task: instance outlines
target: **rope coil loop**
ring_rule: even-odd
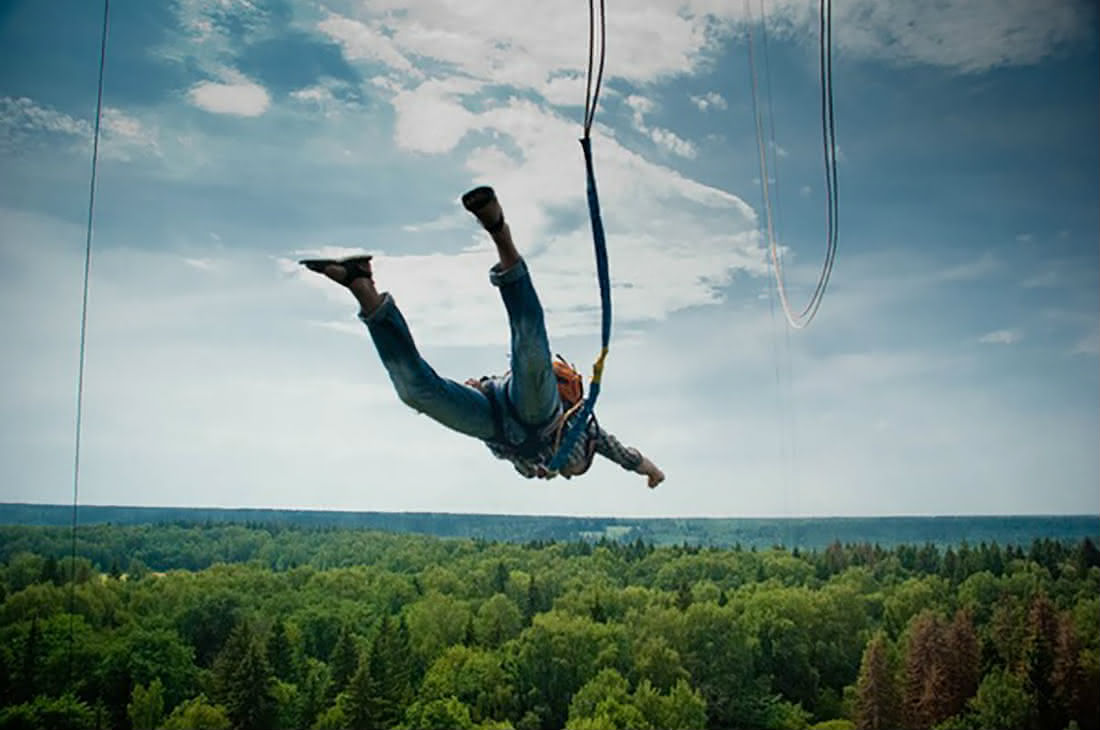
[[[835,259],[838,230],[837,182],[835,128],[832,81],[831,0],[819,0],[819,45],[822,135],[824,152],[826,203],[826,252],[822,269],[810,301],[800,313],[795,314],[791,306],[782,273],[782,260],[779,255],[775,232],[775,218],[769,192],[769,168],[760,109],[758,105],[758,81],[752,31],[748,35],[748,50],[753,110],[761,173],[761,186],[763,194],[770,257],[775,273],[779,298],[788,323],[795,329],[803,329],[813,320],[819,309],[828,284]],[[766,17],[761,3],[761,22],[766,55]],[[746,0],[745,5],[750,21],[752,13],[750,3]],[[769,76],[768,85],[769,109],[771,101]],[[774,125],[771,139],[774,146]]]

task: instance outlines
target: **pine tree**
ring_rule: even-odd
[[[357,669],[349,681],[344,698],[343,707],[344,715],[349,726],[355,728],[368,728],[383,727],[380,719],[374,714],[377,709],[377,699],[380,691],[377,683],[371,673],[370,668],[371,650],[360,653]]]
[[[607,623],[607,616],[606,611],[603,606],[598,593],[594,596],[594,601],[590,612],[592,620],[597,623]]]
[[[298,717],[302,727],[311,727],[319,714],[326,708],[327,690],[329,683],[329,671],[326,664],[314,658],[307,658],[301,672],[301,683],[299,687],[299,698]]]
[[[253,641],[249,645],[235,672],[231,675],[226,705],[227,713],[235,728],[239,730],[265,730],[271,727],[275,717],[276,705],[272,687],[273,676],[265,658],[257,643]]]
[[[345,689],[349,680],[357,668],[359,653],[353,636],[348,626],[344,625],[330,655],[329,660],[331,675],[331,683],[329,687],[330,698],[333,698]]]
[[[948,547],[943,557],[941,575],[946,579],[954,584],[961,582],[962,578],[961,574],[964,570],[964,566],[952,548]]]
[[[921,728],[931,727],[952,716],[950,709],[950,699],[952,692],[950,676],[950,670],[942,660],[935,662],[930,666],[925,678],[921,694],[915,708],[915,715],[919,720]]]
[[[918,615],[911,621],[905,663],[905,679],[903,704],[906,726],[912,730],[924,730],[951,716],[947,688],[950,681],[944,623],[940,617],[929,610]]]
[[[526,601],[524,608],[524,625],[530,625],[534,616],[541,611],[541,597],[533,576],[529,576]]]
[[[468,616],[464,630],[463,645],[469,647],[473,647],[477,645],[477,640],[473,617],[472,615]]]
[[[164,716],[164,688],[159,678],[154,680],[147,688],[137,683],[133,688],[130,702],[127,706],[127,714],[134,730],[153,730],[159,727]]]
[[[1058,638],[1058,621],[1055,607],[1045,593],[1040,592],[1033,598],[1028,617],[1027,632],[1024,642],[1020,673],[1026,681],[1028,688],[1036,698],[1037,720],[1040,727],[1053,727],[1057,725],[1057,707],[1053,697],[1052,677],[1055,661],[1055,649]]]
[[[1005,560],[1004,555],[998,543],[994,542],[991,546],[988,561],[986,568],[997,577],[1001,577],[1004,572],[1004,564]]]
[[[52,555],[47,557],[43,564],[41,576],[41,582],[46,583],[51,583],[55,585],[60,585],[64,582],[60,570],[58,559]]]
[[[15,695],[20,702],[29,702],[38,692],[38,678],[41,648],[41,632],[37,618],[33,618],[30,625],[23,647],[21,669],[18,686]]]
[[[686,581],[681,581],[678,587],[677,594],[677,606],[681,611],[685,611],[692,605],[692,596],[690,587]]]
[[[1089,568],[1094,567],[1100,567],[1100,552],[1091,539],[1086,537],[1081,543],[1076,552],[1075,556],[1075,560],[1078,570],[1081,574],[1086,574]]]
[[[948,717],[956,715],[963,711],[967,702],[976,692],[981,675],[979,642],[969,612],[962,610],[958,610],[948,630],[946,665],[948,672],[949,695],[946,711]]]
[[[856,726],[861,730],[891,730],[897,727],[900,716],[900,700],[896,672],[890,656],[888,641],[884,633],[880,630],[870,641],[864,651],[857,683],[856,716]]]
[[[506,593],[510,573],[506,565],[502,561],[496,564],[492,586],[494,593]]]
[[[212,666],[214,695],[217,702],[224,705],[228,704],[234,677],[238,669],[254,640],[254,635],[250,625],[247,621],[242,619],[234,626],[220,651],[215,658]]]
[[[297,683],[299,674],[292,646],[287,636],[284,623],[277,620],[274,624],[267,643],[267,660],[276,677],[284,682]]]
[[[408,633],[403,621],[397,626],[387,614],[383,619],[371,647],[367,660],[371,684],[377,689],[370,709],[372,717],[379,727],[392,727],[400,722],[413,698],[413,659],[408,639]]]
[[[1086,679],[1080,663],[1081,644],[1076,634],[1071,617],[1064,613],[1060,618],[1051,679],[1055,699],[1058,705],[1058,727],[1062,727],[1070,720],[1074,720],[1083,725],[1089,713],[1083,702]]]
[[[14,668],[14,660],[10,652],[6,646],[0,649],[0,707],[6,707],[12,704],[16,704],[14,693],[17,689],[13,674]]]

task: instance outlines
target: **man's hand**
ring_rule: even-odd
[[[648,487],[652,489],[665,480],[665,474],[651,461],[644,456],[636,471],[648,477]]]

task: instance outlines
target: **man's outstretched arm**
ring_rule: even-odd
[[[652,489],[665,480],[665,475],[651,460],[646,457],[636,448],[624,446],[617,438],[599,426],[596,438],[596,452],[605,457],[617,463],[625,469],[647,476],[648,486]]]

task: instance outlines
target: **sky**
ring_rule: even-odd
[[[496,254],[458,198],[476,184],[494,185],[546,311],[552,347],[588,372],[599,348],[599,297],[585,199],[581,135],[588,34],[587,4],[430,0],[113,0],[110,15],[91,257],[78,500],[84,504],[638,516],[1097,514],[1100,510],[1100,95],[1096,5],[1082,0],[836,0],[833,7],[833,85],[838,164],[839,234],[835,267],[818,316],[805,330],[790,329],[777,302],[760,181],[768,178],[791,306],[801,310],[816,282],[827,246],[816,3],[792,0],[608,2],[605,82],[591,136],[610,256],[614,325],[598,410],[601,425],[657,462],[668,478],[659,488],[601,458],[581,479],[525,480],[478,441],[448,430],[400,403],[348,292],[294,264],[301,257],[372,252],[377,286],[394,295],[425,358],[443,375],[459,380],[508,369],[508,320],[487,274]],[[72,502],[81,311],[102,5],[84,0],[6,0],[0,11],[0,502]],[[751,37],[771,173],[761,175],[751,91]]]

